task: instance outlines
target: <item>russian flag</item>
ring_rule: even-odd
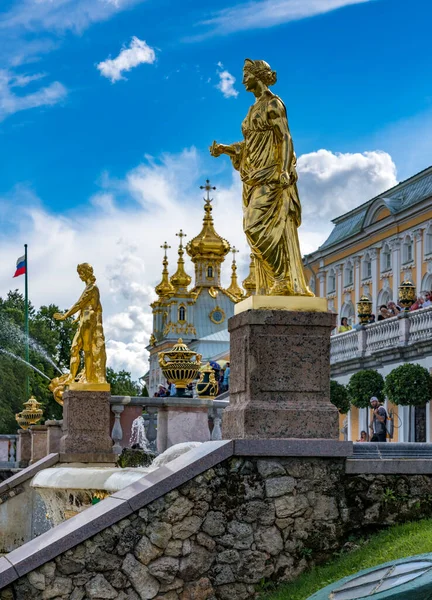
[[[13,277],[16,277],[26,273],[26,260],[25,255],[24,255],[17,260],[16,267],[16,271]]]

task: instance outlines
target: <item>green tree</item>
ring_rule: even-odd
[[[391,371],[386,377],[384,390],[387,397],[392,403],[398,405],[419,406],[423,406],[432,399],[432,379],[428,369],[418,364],[407,363],[399,366]]]
[[[370,398],[374,396],[377,397],[380,402],[384,402],[384,380],[381,374],[374,370],[362,370],[352,375],[347,386],[348,397],[349,397],[351,403],[358,408],[368,408],[370,405]]]
[[[330,380],[330,401],[334,404],[341,414],[346,414],[350,409],[350,402],[347,391],[346,386],[337,382],[338,381]]]
[[[111,394],[114,395],[139,396],[141,391],[139,384],[131,380],[131,373],[124,370],[117,372],[111,368],[107,368],[107,380],[111,386]]]

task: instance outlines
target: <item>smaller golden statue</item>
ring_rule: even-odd
[[[71,345],[70,372],[52,380],[49,388],[53,393],[55,400],[62,405],[65,386],[69,386],[70,389],[85,390],[109,391],[110,387],[106,380],[106,353],[102,319],[102,309],[99,290],[95,283],[96,279],[94,275],[92,266],[87,263],[77,265],[77,271],[80,278],[86,285],[85,289],[77,302],[65,313],[54,313],[55,320],[63,320],[79,312],[79,316],[76,320],[78,328]],[[81,358],[83,352],[84,368],[80,370]]]

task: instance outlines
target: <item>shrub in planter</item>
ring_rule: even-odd
[[[346,414],[350,409],[350,403],[347,390],[345,385],[338,383],[337,381],[331,380],[330,383],[330,401],[334,404],[341,414]]]
[[[380,402],[384,402],[384,380],[381,374],[374,370],[362,370],[352,375],[347,386],[348,397],[351,403],[358,408],[368,408],[370,405],[370,398],[374,396],[377,397]]]

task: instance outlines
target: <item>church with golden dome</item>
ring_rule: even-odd
[[[179,240],[177,268],[173,275],[169,275],[167,251],[170,247],[166,241],[161,247],[164,252],[162,263],[163,267],[161,281],[155,288],[158,298],[151,306],[153,314],[153,330],[147,349],[150,353],[149,360],[148,387],[151,397],[158,389],[158,385],[166,383],[158,363],[158,353],[171,348],[180,336],[190,348],[203,356],[203,360],[229,360],[229,335],[227,327],[228,320],[234,313],[234,307],[236,303],[255,292],[254,266],[252,260],[248,277],[243,282],[243,288],[239,286],[237,278],[236,249],[216,232],[213,219],[210,193],[214,188],[207,179],[205,186],[200,187],[205,190],[203,227],[200,233],[184,246],[183,239],[185,235],[181,229],[177,234]],[[230,251],[233,256],[231,266],[231,281],[228,289],[221,286],[221,271],[225,260]],[[189,256],[195,269],[193,287],[191,276],[186,272],[184,257],[185,251]]]

